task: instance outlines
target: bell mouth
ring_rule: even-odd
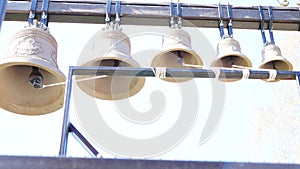
[[[175,50],[174,49],[170,50],[167,50],[162,52],[153,58],[151,65],[153,67],[157,67],[176,68],[194,68],[197,66],[202,66],[203,64],[202,60],[200,58],[194,51],[185,49],[179,49]],[[183,78],[177,77],[175,78],[169,77],[165,78],[162,78],[162,80],[170,82],[182,82],[187,81],[193,79],[191,78]],[[194,67],[192,66],[185,66],[188,65],[195,65]]]
[[[225,55],[222,57],[218,57],[220,58],[215,59],[211,65],[212,67],[216,67],[233,68],[235,64],[237,66],[248,67],[252,67],[252,63],[251,62],[246,56],[234,55]]]
[[[1,96],[5,98],[0,100],[0,104],[1,108],[14,113],[26,115],[38,115],[47,114],[55,111],[63,107],[64,91],[65,86],[63,85],[55,86],[47,88],[38,89],[33,87],[29,82],[28,78],[32,71],[32,67],[38,67],[40,72],[43,76],[44,84],[52,84],[65,81],[63,74],[57,69],[58,68],[49,70],[49,68],[33,62],[32,63],[26,62],[9,62],[3,63],[3,60],[1,65],[0,63],[0,75],[2,79],[0,86],[0,92]],[[10,60],[13,58],[9,58]]]
[[[293,66],[289,63],[285,61],[281,60],[274,60],[269,62],[263,63],[259,66],[259,68],[264,69],[268,69],[283,70],[289,71],[293,70]]]
[[[244,55],[239,52],[238,52],[233,51],[229,53],[231,54],[226,54],[218,55],[218,57],[213,61],[211,65],[212,67],[229,68],[234,68],[234,66],[238,66],[245,67],[245,68],[252,67],[252,64],[250,60]],[[218,80],[225,82],[234,82],[239,80],[242,78],[232,78],[228,79],[225,77],[226,78],[221,78]]]
[[[140,91],[144,85],[145,81],[145,77],[121,77],[117,76],[107,77],[103,76],[103,77],[95,79],[77,82],[78,86],[87,94],[93,97],[105,100],[118,100],[127,98],[134,95]],[[137,67],[136,63],[127,62],[127,60],[111,59],[102,59],[100,60],[83,64],[83,66],[99,66],[120,67]],[[75,78],[79,80],[81,79],[93,77],[89,75],[90,76],[84,75],[86,76],[78,76]],[[94,76],[98,76],[97,72]]]
[[[264,69],[268,69],[285,70],[289,71],[293,70],[293,66],[288,60],[281,56],[277,56],[267,55],[267,57],[264,57],[262,62],[260,66],[259,67],[259,68]]]

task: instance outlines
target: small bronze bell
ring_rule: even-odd
[[[268,45],[264,47],[262,51],[262,62],[259,68],[264,69],[268,69],[285,70],[289,71],[293,70],[293,67],[291,63],[282,56],[281,51],[279,47],[275,45]],[[275,79],[277,80],[271,81],[274,82],[279,81],[279,79]],[[268,82],[270,82],[269,80]]]
[[[57,60],[57,43],[53,36],[49,32],[48,30],[44,30],[36,27],[28,27],[16,33],[13,37],[8,50],[6,57],[0,60],[0,76],[2,80],[0,84],[0,96],[1,94],[0,104],[1,108],[11,112],[27,115],[39,115],[52,112],[62,108],[64,96],[64,86],[62,85],[41,89],[44,84],[50,84],[64,82],[65,78],[62,72],[58,69]]]
[[[222,39],[218,44],[217,49],[217,58],[212,62],[211,66],[214,67],[218,67],[231,68],[235,65],[245,67],[252,67],[252,64],[250,60],[242,53],[241,52],[241,48],[239,42],[232,38],[224,38],[226,39]],[[232,82],[239,80],[240,79],[220,79],[221,81]]]
[[[204,65],[201,59],[198,55],[191,47],[191,41],[190,36],[187,32],[182,29],[171,29],[166,36],[163,36],[162,41],[162,49],[163,51],[153,58],[151,65],[153,67],[181,68],[188,68],[191,66],[185,66],[184,64],[196,65],[200,66]],[[170,77],[161,79],[167,81],[172,82],[181,82],[190,80],[192,78],[175,78]]]
[[[81,54],[82,61],[81,66],[99,66],[122,67],[140,67],[138,63],[131,57],[131,46],[130,41],[128,36],[122,32],[118,30],[105,30],[97,33],[87,44],[83,50]],[[78,85],[84,92],[93,97],[106,100],[113,100],[124,99],[129,97],[135,94],[141,90],[145,82],[145,78],[141,77],[105,77],[97,79],[77,82]],[[88,78],[92,76],[78,76],[77,79]]]

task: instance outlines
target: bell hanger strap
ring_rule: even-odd
[[[104,26],[103,30],[109,30],[111,29],[110,22],[111,8],[111,0],[107,0],[106,2],[105,13],[105,20],[104,18],[105,28]]]
[[[232,11],[232,4],[231,6],[228,2],[227,9],[227,11],[229,20],[228,27],[228,36],[232,38],[233,38],[233,27],[232,20],[233,16]]]
[[[229,20],[227,27],[228,35],[225,35],[224,28],[224,24],[223,20],[224,18],[223,7],[219,2],[218,7],[219,24],[219,30],[221,39],[229,38],[227,37],[233,38],[233,24],[232,20],[233,16],[232,9],[232,4],[231,6],[228,2],[227,7],[227,13]]]
[[[264,19],[265,21],[264,13],[262,7],[263,6],[260,6],[258,7],[260,15],[260,21],[261,19],[259,28],[261,33],[263,44],[265,47],[267,44],[267,42],[264,29]]]
[[[106,5],[106,13],[105,11],[106,15],[105,20],[105,25],[106,25],[104,29],[108,30],[112,27],[110,27],[110,22],[111,8],[111,0],[107,0]]]
[[[117,0],[115,6],[115,23],[111,22],[110,15],[111,17],[111,5],[112,7],[111,2],[112,4],[111,0],[107,0],[106,5],[106,11],[105,24],[106,26],[102,29],[107,30],[117,30],[121,31],[122,30],[121,25],[121,21],[120,17],[121,11],[121,7],[120,0]]]
[[[221,39],[225,39],[224,26],[223,20],[224,16],[223,13],[222,6],[219,2],[218,6],[218,10],[219,22],[219,30]]]
[[[181,4],[178,0],[177,7],[177,16],[175,13],[175,5],[173,1],[170,1],[169,5],[170,17],[169,27],[172,29],[176,28],[181,29],[182,27],[182,2]],[[177,17],[177,25],[175,22],[175,17]]]
[[[275,45],[275,42],[273,34],[273,11],[271,6],[268,7],[269,20],[270,20],[268,25],[269,29],[270,43],[270,44]]]
[[[35,17],[36,13],[37,4],[37,0],[31,0],[30,10],[29,11],[28,20],[29,26],[31,26],[35,25],[34,22]]]
[[[121,7],[120,0],[116,1],[115,9],[116,13],[115,23],[114,28],[115,30],[119,30],[119,32],[122,28],[121,27],[121,21],[120,17],[121,11]]]
[[[50,0],[43,0],[42,7],[41,12],[42,10],[42,13],[40,23],[40,28],[44,29],[45,31],[48,27],[48,14],[49,4]]]
[[[172,29],[176,28],[175,27],[175,23],[174,19],[175,15],[175,10],[173,1],[170,1],[169,6],[170,14],[170,18],[169,27]]]
[[[177,7],[177,23],[178,29],[181,29],[182,25],[182,2],[181,4],[178,0]]]
[[[272,8],[270,5],[268,8],[269,20],[270,20],[268,24],[269,35],[270,37],[270,41],[268,41],[267,42],[265,33],[264,28],[264,21],[265,19],[263,10],[262,6],[260,6],[258,7],[260,14],[260,18],[261,20],[259,29],[260,29],[261,34],[263,42],[264,47],[265,46],[270,45],[272,45],[270,44],[275,45],[275,42],[273,32],[273,13]]]

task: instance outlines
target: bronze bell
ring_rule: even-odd
[[[241,49],[240,45],[238,41],[232,38],[224,38],[226,39],[222,39],[218,44],[217,49],[217,58],[212,62],[211,66],[213,67],[217,67],[232,68],[234,64],[235,65],[245,67],[252,67],[252,64],[250,60],[242,53],[241,54]],[[239,80],[240,79],[220,79],[221,81],[232,82]]]
[[[167,35],[163,36],[162,41],[162,50],[164,50],[153,58],[151,65],[153,67],[157,67],[178,68],[188,68],[191,66],[185,66],[184,64],[196,65],[200,66],[204,65],[201,59],[198,55],[191,47],[191,40],[190,36],[187,32],[182,29],[171,29],[168,33]],[[175,78],[170,77],[161,79],[170,82],[181,82],[190,80],[192,78]]]
[[[285,70],[289,71],[293,70],[293,67],[291,63],[282,56],[281,51],[279,47],[275,45],[268,45],[264,47],[262,51],[262,62],[259,68],[264,69],[268,69]],[[277,79],[273,81],[272,82],[280,81]],[[268,82],[270,82],[269,80]]]
[[[49,32],[48,30],[44,30],[36,27],[28,27],[16,33],[13,37],[8,50],[6,57],[0,60],[0,76],[2,80],[0,84],[0,94],[2,98],[0,101],[0,107],[8,111],[19,114],[30,115],[40,115],[52,112],[62,108],[64,96],[64,85],[60,85],[47,88],[43,88],[43,84],[50,84],[64,82],[65,78],[62,72],[58,69],[57,60],[57,43],[53,36]]]
[[[105,30],[97,33],[87,44],[84,48],[81,54],[82,59],[81,64],[83,66],[99,66],[122,67],[141,67],[131,56],[131,46],[130,41],[128,36],[122,32],[118,30]],[[106,100],[113,100],[124,99],[129,97],[137,93],[143,88],[145,81],[145,77],[105,77],[91,80],[77,82],[78,85],[84,92],[93,97]],[[78,76],[77,79],[88,78],[92,76]]]

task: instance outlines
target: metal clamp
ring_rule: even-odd
[[[227,11],[229,19],[228,28],[228,33],[229,37],[233,38],[231,37],[233,37],[233,32],[232,17],[233,17],[232,10],[232,4],[231,6],[228,2],[227,9]]]
[[[262,6],[258,6],[258,7],[260,14],[260,18],[261,20],[259,28],[260,29],[263,42],[264,46],[268,45],[267,44],[267,42],[264,29],[264,20],[265,20],[263,11]]]
[[[32,0],[31,3],[30,9],[28,17],[28,21],[30,25],[30,26],[34,25],[34,21],[36,12],[37,4],[37,0]]]
[[[111,0],[107,0],[106,5],[106,15],[105,19],[106,29],[110,29],[110,21],[111,7]]]
[[[170,19],[169,26],[171,29],[175,28],[175,24],[174,19],[175,14],[174,3],[171,1],[169,5],[170,13]]]
[[[223,13],[222,6],[219,2],[218,6],[218,10],[219,20],[219,27],[220,37],[223,39],[225,39],[224,28],[223,17],[224,19]]]
[[[42,13],[40,23],[40,28],[44,29],[45,31],[48,27],[48,14],[49,4],[49,0],[43,0],[42,7],[41,12],[42,10]]]

